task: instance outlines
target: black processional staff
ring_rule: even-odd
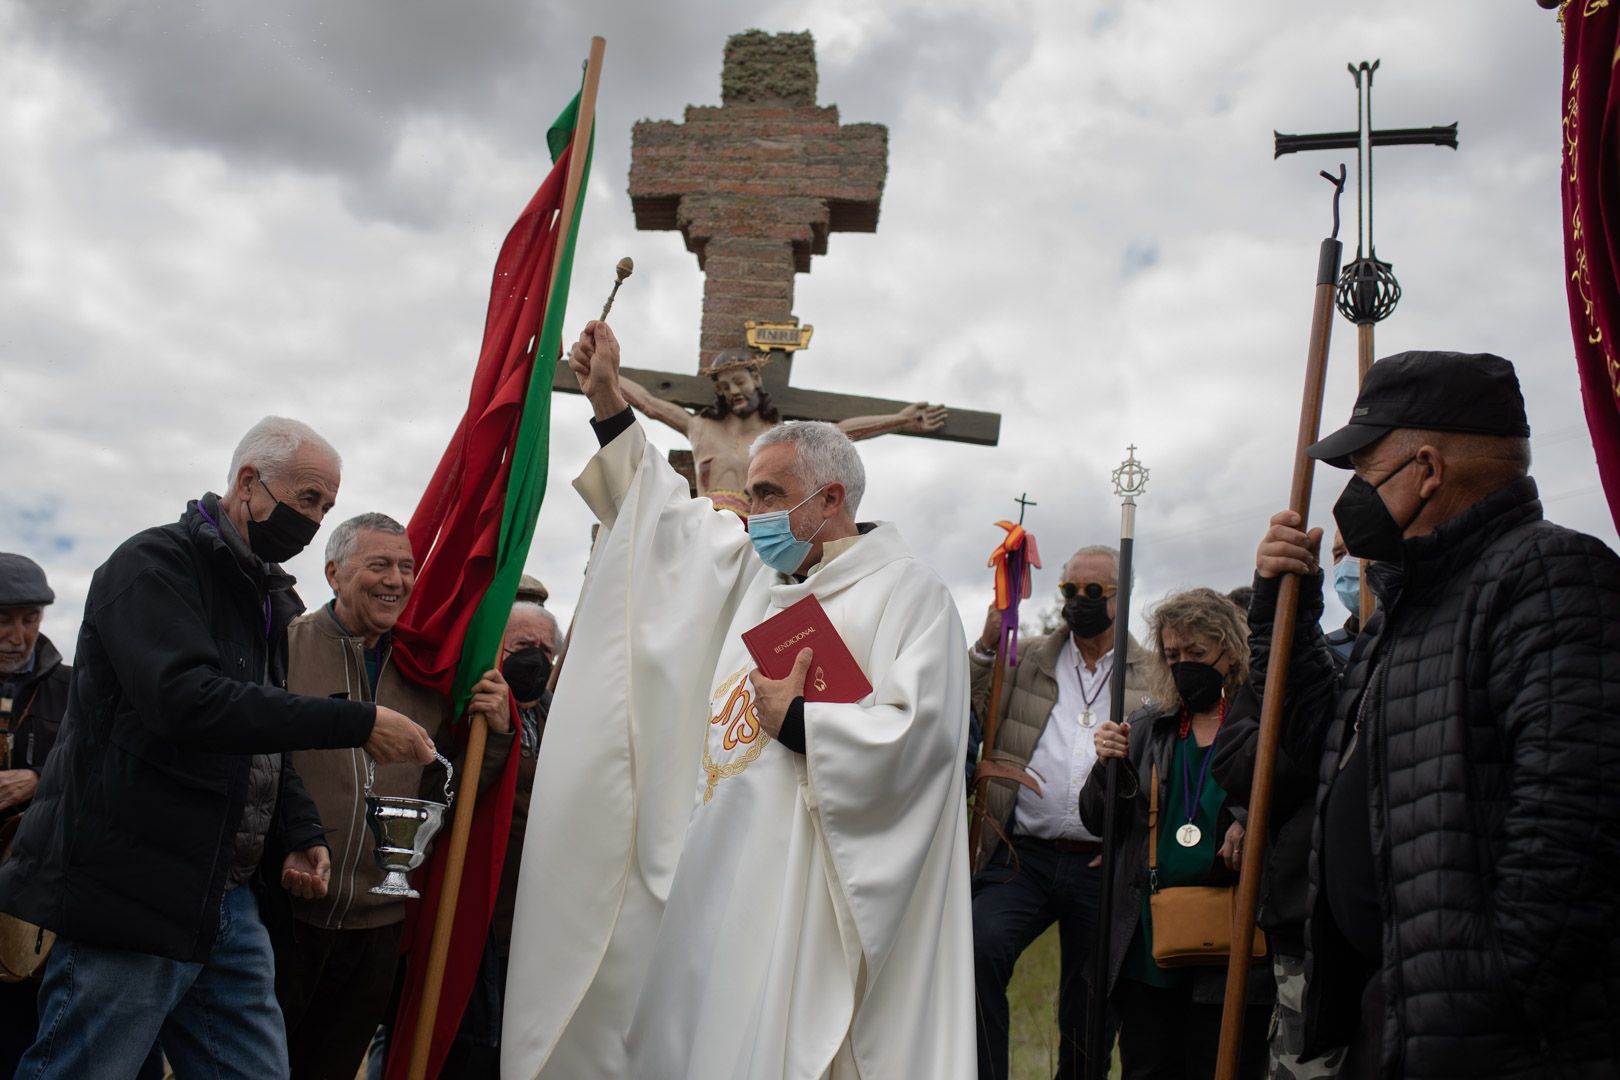
[[[1271,640],[1282,644],[1270,653],[1262,701],[1257,752],[1250,794],[1225,992],[1216,1080],[1236,1080],[1240,1058],[1245,1004],[1260,882],[1266,853],[1273,778],[1291,657],[1301,583],[1299,575],[1287,574],[1280,582]],[[1334,184],[1332,234],[1321,242],[1289,505],[1306,530],[1313,478],[1313,463],[1305,450],[1318,439],[1334,306],[1334,293],[1342,256],[1338,205],[1347,171],[1342,163],[1337,177],[1324,171],[1320,174]]]
[[[1105,1045],[1106,1007],[1113,911],[1112,875],[1115,871],[1117,844],[1115,827],[1119,759],[1110,757],[1105,764],[1105,797],[1100,896],[1091,968],[1086,1037],[1086,1080],[1102,1080],[1107,1074],[1109,1056]],[[1116,600],[1114,657],[1110,683],[1111,718],[1114,723],[1125,722],[1127,658],[1130,644],[1129,624],[1136,497],[1144,492],[1150,471],[1135,458],[1135,444],[1128,447],[1128,457],[1112,474],[1115,493],[1122,499],[1122,508]]]

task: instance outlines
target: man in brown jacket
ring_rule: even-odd
[[[1004,676],[994,757],[1001,762],[1028,768],[1040,784],[1040,794],[1004,780],[990,780],[985,796],[988,821],[973,885],[973,920],[978,1011],[978,1055],[981,1080],[1008,1076],[1009,1009],[1006,992],[1018,956],[1055,921],[1059,926],[1061,941],[1058,1078],[1084,1075],[1085,974],[1100,893],[1100,840],[1080,824],[1077,798],[1096,759],[1092,736],[1097,724],[1113,718],[1110,686],[1114,663],[1114,622],[1118,581],[1118,552],[1101,545],[1080,548],[1063,567],[1064,628],[1021,647],[1017,662]],[[992,609],[980,641],[970,649],[973,708],[980,718],[987,714],[999,612]],[[1148,656],[1132,636],[1125,662],[1126,714],[1145,703]]]
[[[289,923],[277,944],[277,993],[286,1019],[292,1078],[353,1078],[386,1010],[394,984],[405,905],[403,898],[370,893],[383,879],[365,814],[366,757],[355,749],[294,752],[293,761],[319,811],[331,851],[331,880],[324,897],[293,898]],[[289,630],[289,687],[300,693],[377,702],[406,713],[429,731],[443,754],[453,745],[451,703],[436,692],[408,681],[391,661],[391,633],[414,585],[415,563],[404,527],[385,515],[368,512],[338,525],[327,545],[325,573],[334,593],[333,601],[293,622]],[[483,768],[485,780],[497,778],[512,744],[508,690],[499,672],[491,670],[475,687],[468,712],[483,712],[490,730]],[[376,768],[374,794],[445,800],[442,767],[404,764]]]

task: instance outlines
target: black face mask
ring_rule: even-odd
[[[1062,610],[1064,621],[1077,638],[1085,639],[1094,638],[1109,629],[1114,620],[1108,611],[1108,597],[1091,598],[1081,593],[1077,594],[1066,601]]]
[[[512,692],[515,701],[522,703],[538,701],[545,691],[553,666],[553,661],[544,649],[536,646],[512,651],[502,663],[501,672]]]
[[[311,542],[319,528],[319,523],[303,515],[276,499],[275,506],[264,521],[248,520],[248,544],[253,554],[268,563],[282,563],[302,552]],[[261,478],[259,481],[271,498],[275,498]]]
[[[1220,701],[1226,679],[1214,665],[1200,662],[1182,661],[1170,665],[1172,676],[1183,704],[1193,713],[1202,713],[1212,708]]]
[[[1349,554],[1355,557],[1383,562],[1401,563],[1404,556],[1404,531],[1422,510],[1426,497],[1404,525],[1396,522],[1378,491],[1418,458],[1414,455],[1374,485],[1359,477],[1353,475],[1333,507],[1333,514]]]

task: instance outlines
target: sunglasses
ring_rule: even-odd
[[[1117,585],[1094,582],[1070,582],[1066,581],[1060,583],[1058,587],[1061,594],[1066,600],[1072,599],[1081,594],[1092,600],[1114,597],[1118,590]]]

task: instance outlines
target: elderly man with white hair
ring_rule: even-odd
[[[331,864],[316,809],[284,754],[298,749],[364,746],[379,763],[432,760],[432,742],[414,720],[385,706],[286,691],[287,627],[303,607],[280,563],[305,548],[336,501],[341,465],[335,450],[307,425],[271,416],[253,426],[235,450],[225,493],[191,501],[177,523],[145,529],[120,545],[92,577],[79,637],[67,716],[10,860],[0,867],[0,909],[58,934],[40,985],[40,1034],[17,1071],[30,1078],[132,1077],[158,1037],[177,1075],[254,1078],[288,1074],[285,1034],[274,992],[271,948],[252,883],[309,897],[325,892]]]
[[[972,1077],[974,1070],[971,922],[961,762],[966,748],[968,683],[964,634],[948,589],[911,551],[893,524],[857,521],[865,474],[851,441],[829,423],[786,423],[755,441],[747,474],[748,528],[694,499],[635,424],[618,386],[619,346],[605,323],[588,324],[569,361],[593,409],[601,449],[575,484],[602,525],[536,772],[533,818],[524,854],[503,1026],[503,1077]],[[804,700],[815,648],[801,649],[787,678],[774,681],[755,668],[741,634],[806,597],[815,597],[873,688],[856,703]]]

